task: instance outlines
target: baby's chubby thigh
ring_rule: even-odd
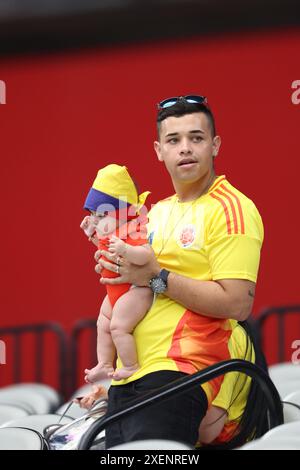
[[[120,330],[131,333],[139,322],[141,321],[151,306],[153,301],[153,294],[150,288],[146,287],[132,287],[118,299],[113,308],[111,324],[111,329]]]

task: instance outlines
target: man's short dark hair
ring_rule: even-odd
[[[167,108],[159,110],[157,117],[157,128],[158,136],[160,136],[161,124],[162,121],[171,116],[179,117],[188,114],[198,113],[200,112],[206,115],[208,119],[211,129],[212,137],[215,137],[216,133],[215,120],[212,111],[206,106],[202,104],[194,103],[190,103],[184,100],[180,100],[175,104]]]

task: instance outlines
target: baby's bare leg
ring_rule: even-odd
[[[151,306],[153,298],[153,294],[150,288],[142,287],[136,287],[131,289],[126,293],[120,297],[114,306],[112,315],[111,326],[111,332],[114,343],[117,349],[117,353],[120,358],[123,365],[121,369],[115,371],[112,379],[119,380],[130,377],[139,368],[135,341],[132,333],[137,324],[145,315]]]
[[[112,340],[110,329],[111,315],[112,311],[108,296],[106,296],[101,306],[97,324],[97,352],[98,364],[91,369],[85,369],[85,382],[91,383],[104,378],[111,377],[114,371],[113,365],[116,353],[114,344]]]

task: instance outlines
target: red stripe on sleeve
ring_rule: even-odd
[[[213,185],[209,190],[211,193],[221,182],[222,181],[226,179],[226,176],[224,176],[222,177],[217,179]]]
[[[227,226],[227,230],[228,234],[231,234],[231,225],[229,213],[228,208],[224,200],[213,193],[211,193],[210,196],[219,201],[223,207],[225,214]]]
[[[245,234],[245,229],[244,218],[242,209],[240,201],[237,195],[235,194],[227,188],[226,188],[223,183],[220,187],[225,191],[230,194],[234,197],[237,203],[238,208],[239,212],[241,227],[241,233],[244,234]]]
[[[233,201],[232,201],[231,197],[218,189],[216,189],[216,192],[227,199],[230,205],[232,211],[234,226],[234,233],[237,234],[238,234],[238,227],[237,216]]]

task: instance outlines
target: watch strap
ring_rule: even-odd
[[[159,272],[159,276],[165,283],[167,287],[168,283],[167,281],[170,273],[171,272],[165,269],[161,269],[160,274]]]

